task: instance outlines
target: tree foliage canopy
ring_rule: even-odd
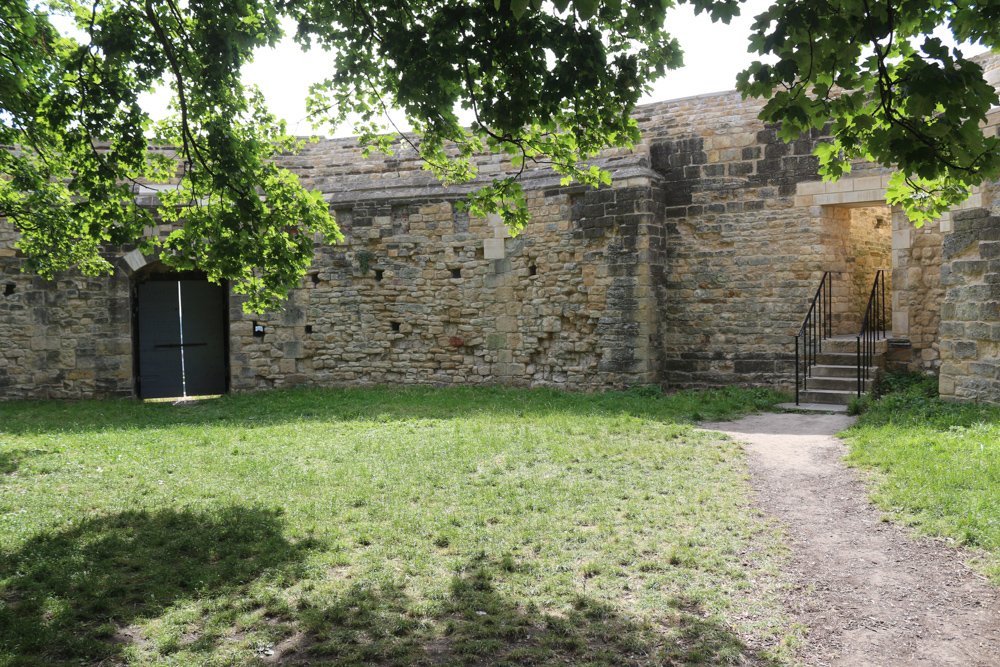
[[[1000,176],[1000,138],[985,136],[981,127],[990,108],[999,105],[996,91],[984,80],[981,65],[967,59],[959,49],[950,50],[931,32],[944,27],[960,43],[969,42],[995,50],[1000,49],[1000,3],[996,0],[837,0],[828,3],[805,0],[778,0],[755,20],[751,50],[775,58],[773,65],[756,62],[738,77],[738,88],[746,95],[770,98],[761,116],[763,120],[781,122],[781,136],[788,139],[832,121],[832,140],[819,148],[822,175],[835,178],[850,170],[850,159],[862,158],[897,167],[888,195],[890,202],[902,204],[917,225],[934,218],[966,198],[969,187]]]
[[[427,167],[445,182],[467,182],[476,176],[474,154],[502,150],[518,165],[548,164],[567,179],[597,185],[609,176],[585,161],[607,146],[631,146],[639,133],[630,113],[651,82],[682,62],[680,47],[663,29],[673,0],[248,0],[98,0],[85,4],[72,0],[11,0],[0,5],[0,143],[17,148],[0,152],[0,212],[18,227],[29,268],[45,276],[73,266],[93,275],[111,268],[100,254],[101,245],[135,242],[148,226],[182,222],[167,238],[146,237],[141,246],[148,253],[161,244],[165,260],[181,268],[196,266],[248,296],[248,309],[272,308],[302,277],[312,257],[313,236],[341,237],[319,193],[307,191],[272,158],[302,146],[267,109],[259,92],[241,82],[240,71],[259,49],[282,38],[282,19],[294,20],[296,41],[330,53],[330,76],[314,85],[307,105],[319,127],[359,117],[355,130],[373,149],[388,150],[391,133],[382,125],[386,110],[403,111]],[[786,139],[833,119],[834,141],[820,151],[825,173],[836,178],[856,156],[897,164],[905,178],[894,195],[911,209],[931,216],[962,197],[968,186],[1000,174],[1000,146],[979,129],[987,109],[998,100],[976,64],[927,37],[918,48],[910,44],[943,24],[959,39],[997,47],[1000,1],[886,0],[778,0],[756,23],[751,47],[777,62],[754,65],[739,78],[743,94],[770,97],[762,118],[780,123]],[[517,174],[496,179],[469,195],[467,203],[476,214],[499,212],[510,227],[523,227],[527,215]],[[165,82],[174,92],[171,117],[155,123],[138,98]],[[139,182],[168,183],[156,211],[137,205],[135,193]],[[686,0],[725,22],[739,11],[739,0]],[[72,19],[76,32],[56,30],[56,15]],[[473,113],[472,127],[461,127],[457,109]],[[175,147],[175,157],[156,147]]]

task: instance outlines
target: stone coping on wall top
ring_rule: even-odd
[[[648,115],[661,109],[690,102],[737,96],[742,98],[741,93],[735,89],[724,90],[637,104],[630,115],[634,118]],[[329,137],[324,135],[296,135],[295,139],[302,141],[310,141],[315,139],[322,143],[340,144],[348,148],[358,146],[358,137],[354,135]],[[401,140],[394,140],[393,145],[400,145],[402,149],[415,155],[416,153],[408,144],[404,144]],[[750,104],[756,101],[762,106],[766,100],[758,100],[753,99],[745,101]],[[404,135],[415,137],[413,133],[408,132]],[[307,149],[317,144],[306,145]]]
[[[329,203],[341,203],[374,200],[402,200],[432,197],[437,198],[463,198],[470,190],[490,182],[484,178],[461,185],[445,186],[431,176],[426,179],[397,179],[394,184],[391,179],[372,179],[368,181],[352,181],[335,188],[324,187],[316,188],[324,192],[323,199]],[[662,179],[660,174],[643,165],[637,164],[611,170],[613,188],[648,186]],[[523,181],[525,191],[576,187],[587,192],[591,187],[575,182],[567,187],[561,184],[561,176],[552,172],[543,174],[531,175]]]
[[[373,178],[355,178],[338,182],[342,176],[327,177],[338,187],[331,187],[327,184],[311,188],[323,192],[323,200],[330,204],[376,200],[397,201],[432,198],[456,199],[464,197],[473,189],[489,183],[490,174],[465,184],[446,186],[431,175],[421,172],[419,177],[398,178],[395,172],[372,173]],[[647,187],[662,180],[662,176],[643,164],[641,160],[636,160],[626,166],[604,165],[611,172],[613,189],[628,187]],[[523,186],[526,191],[569,188],[578,188],[582,192],[590,190],[590,186],[576,182],[566,186],[562,185],[560,175],[553,172],[540,170],[525,175]],[[137,205],[145,207],[158,207],[160,203],[156,193],[177,188],[176,184],[143,184],[135,188]],[[364,176],[361,174],[344,174],[343,176]]]

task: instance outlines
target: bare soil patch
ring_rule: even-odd
[[[853,419],[844,415],[762,414],[731,422],[704,424],[703,429],[725,432],[744,444],[750,455],[752,481],[761,509],[786,524],[791,540],[790,575],[796,586],[788,602],[793,617],[811,629],[802,658],[808,665],[855,667],[925,667],[949,665],[992,667],[1000,664],[1000,593],[965,564],[972,555],[935,540],[917,536],[905,528],[882,521],[882,513],[868,501],[864,482],[841,462],[847,447],[832,435],[848,427]]]

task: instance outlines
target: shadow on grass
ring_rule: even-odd
[[[127,632],[124,641],[154,642],[140,650],[183,664],[232,664],[329,665],[493,665],[498,666],[587,664],[592,666],[753,664],[762,667],[778,665],[750,649],[732,630],[677,599],[651,623],[632,618],[607,603],[581,592],[566,611],[541,610],[532,600],[510,594],[504,578],[528,573],[512,557],[473,559],[452,578],[445,598],[429,601],[392,579],[354,584],[345,591],[304,593],[294,609],[275,597],[258,600],[250,589],[263,576],[285,590],[306,577],[300,565],[307,551],[323,545],[290,543],[282,536],[283,522],[277,512],[236,506],[210,514],[185,511],[127,512],[36,538],[0,562],[0,664],[12,667],[124,663],[128,658],[121,630],[137,623],[166,617],[188,601],[199,600],[212,607],[170,627],[199,626],[190,638],[160,629],[150,638]],[[231,637],[245,629],[270,639],[271,651],[232,653]],[[258,609],[256,621],[247,616]]]
[[[17,472],[20,467],[21,461],[36,456],[44,455],[50,453],[44,450],[31,449],[27,450],[23,449],[17,449],[4,452],[0,452],[0,475],[5,476]],[[4,479],[0,477],[0,484]]]
[[[538,417],[560,414],[592,417],[596,414],[624,415],[669,422],[721,421],[748,412],[766,410],[788,397],[765,389],[732,387],[703,391],[684,391],[669,395],[647,387],[602,393],[584,394],[544,388],[525,390],[495,387],[472,387],[441,389],[416,387],[401,389],[291,389],[225,396],[188,405],[149,403],[125,399],[73,402],[0,401],[0,434],[25,435],[131,429],[219,425],[262,426],[301,421],[393,421],[423,419],[450,419],[487,414],[513,418]]]
[[[290,638],[278,644],[274,662],[290,665],[306,664],[337,665],[375,664],[388,666],[423,665],[491,665],[496,666],[585,664],[594,666],[631,665],[668,665],[678,667],[692,665],[751,664],[768,667],[779,664],[757,654],[725,626],[702,617],[694,608],[665,610],[655,625],[630,619],[612,607],[584,594],[576,596],[572,609],[562,613],[548,613],[502,592],[503,570],[517,566],[509,562],[492,562],[476,561],[451,581],[450,597],[437,603],[433,618],[423,617],[403,586],[388,581],[379,585],[358,584],[333,601],[318,600],[301,611],[297,628],[286,630]]]
[[[283,536],[283,522],[278,511],[232,506],[209,513],[165,509],[154,512],[132,511],[89,520],[61,530],[37,536],[17,551],[0,557],[0,665],[96,664],[119,657],[123,648],[113,640],[116,630],[139,620],[161,615],[172,605],[185,600],[208,597],[237,599],[250,583],[270,569],[280,569],[293,575],[310,545],[289,543]]]

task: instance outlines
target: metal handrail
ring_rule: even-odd
[[[871,366],[875,356],[876,342],[882,338],[886,338],[885,280],[884,276],[885,270],[877,270],[862,323],[861,330],[857,337],[857,377],[858,383],[857,396],[862,396],[864,384],[870,378]]]
[[[826,338],[832,337],[832,277],[834,272],[828,271],[824,273],[799,332],[795,336],[795,368],[796,390],[795,403],[799,406],[800,379],[800,356],[805,366],[802,373],[802,390],[807,390],[807,381],[811,374],[812,367],[816,364],[817,355],[822,352],[822,341]],[[800,355],[800,337],[803,339],[802,354]]]

